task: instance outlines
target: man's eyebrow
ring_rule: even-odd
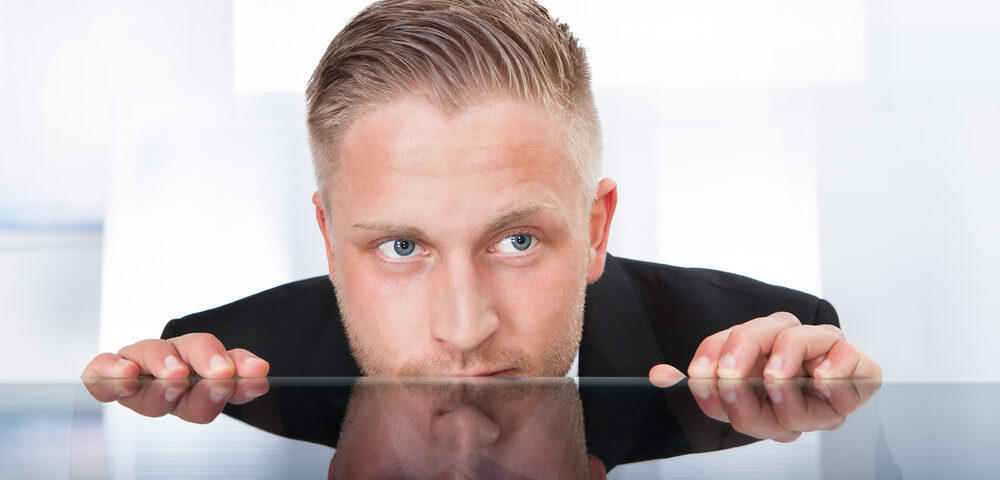
[[[426,234],[420,229],[416,227],[405,225],[389,223],[367,223],[363,222],[353,224],[353,228],[383,232],[388,236],[418,240],[427,239]],[[556,208],[548,205],[534,205],[507,213],[492,221],[488,225],[485,230],[487,232],[493,232],[502,229],[508,225],[536,214],[540,211],[549,209],[556,210]]]
[[[548,205],[534,205],[505,214],[493,221],[489,223],[485,231],[490,232],[496,231],[502,229],[510,224],[529,217],[543,210],[549,209],[556,210],[556,208]]]
[[[355,223],[352,228],[383,232],[390,236],[415,240],[426,238],[426,235],[419,228],[403,225],[387,223]]]

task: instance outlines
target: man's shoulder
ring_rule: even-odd
[[[262,319],[280,317],[305,320],[306,317],[294,314],[311,312],[314,318],[317,311],[328,310],[334,297],[332,286],[328,276],[320,276],[283,284],[224,305],[200,312],[187,315],[168,324],[168,329],[177,329],[164,332],[164,337],[193,332],[205,327],[212,326],[217,328],[230,325],[244,327],[252,319]]]
[[[654,361],[686,366],[703,338],[744,322],[780,311],[791,312],[805,324],[827,323],[840,326],[836,312],[828,302],[808,293],[770,284],[744,276],[710,269],[681,267],[609,256],[602,277],[588,287],[584,338],[594,345],[606,342],[606,338],[620,336],[621,351],[632,351],[641,349],[642,338],[652,337],[655,347],[646,347],[643,362]],[[645,364],[637,361],[637,367],[619,371],[639,372]],[[603,355],[608,358],[622,356],[620,351]]]
[[[701,308],[709,304],[726,304],[746,302],[757,303],[768,305],[778,302],[798,311],[814,309],[820,299],[814,295],[790,288],[771,284],[738,274],[705,268],[682,267],[624,258],[614,257],[614,259],[626,273],[632,287],[643,297],[669,301],[676,304],[692,303]]]
[[[349,353],[348,343],[341,322],[333,287],[328,276],[320,276],[281,285],[222,306],[170,321],[163,330],[162,338],[169,338],[196,332],[209,333],[218,338],[227,349],[244,348],[269,361],[272,375],[357,375],[357,367]]]

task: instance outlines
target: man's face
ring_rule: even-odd
[[[575,384],[569,379],[546,380],[540,383],[531,380],[515,383],[493,379],[473,381],[450,381],[391,383],[361,381],[354,387],[342,426],[330,478],[588,478],[588,459],[585,442],[582,404]]]
[[[446,116],[422,100],[408,99],[375,108],[358,118],[344,136],[336,179],[327,192],[331,211],[317,214],[327,242],[330,270],[354,355],[367,375],[507,375],[564,376],[580,343],[585,285],[603,269],[604,239],[615,202],[600,197],[592,206],[582,200],[579,180],[566,156],[561,123],[541,108],[508,100],[491,100],[470,107],[458,115]]]

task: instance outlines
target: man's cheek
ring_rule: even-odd
[[[567,317],[569,307],[573,305],[583,282],[576,278],[572,269],[567,265],[552,264],[549,268],[540,268],[516,272],[497,279],[492,290],[497,297],[495,304],[500,306],[500,316],[518,324],[519,328],[537,331],[551,325],[553,317]]]
[[[417,282],[407,281],[370,272],[351,279],[347,280],[345,300],[351,304],[347,306],[350,312],[351,320],[358,332],[383,347],[398,347],[399,343],[409,342],[415,346],[420,340],[418,332],[426,310],[424,303],[426,286]]]

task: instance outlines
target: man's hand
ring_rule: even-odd
[[[747,377],[790,378],[796,376],[810,376],[818,378],[841,378],[858,377],[881,378],[882,374],[879,366],[856,347],[847,342],[841,329],[830,325],[804,325],[791,313],[779,312],[765,317],[755,319],[709,336],[700,344],[688,369],[688,374],[693,377],[743,378]]]
[[[706,415],[720,421],[730,423],[735,430],[757,438],[788,442],[795,440],[804,432],[835,429],[842,426],[847,416],[862,406],[880,387],[880,380],[815,379],[805,380],[767,379],[763,381],[763,389],[744,380],[691,378],[687,384],[699,406]]]
[[[219,415],[227,403],[238,405],[246,403],[269,391],[269,383],[266,378],[244,379],[204,379],[196,381],[193,385],[187,378],[179,379],[86,378],[83,383],[94,398],[105,403],[114,401],[142,415],[150,417],[158,417],[169,413],[185,421],[202,424],[209,423]]]
[[[160,378],[176,378],[187,377],[195,373],[205,378],[246,377],[265,377],[270,369],[268,363],[247,350],[238,348],[227,351],[221,342],[215,336],[205,333],[192,333],[166,340],[152,339],[141,341],[123,348],[117,354],[103,353],[96,356],[85,369],[81,377],[127,378],[142,375],[150,375]]]

